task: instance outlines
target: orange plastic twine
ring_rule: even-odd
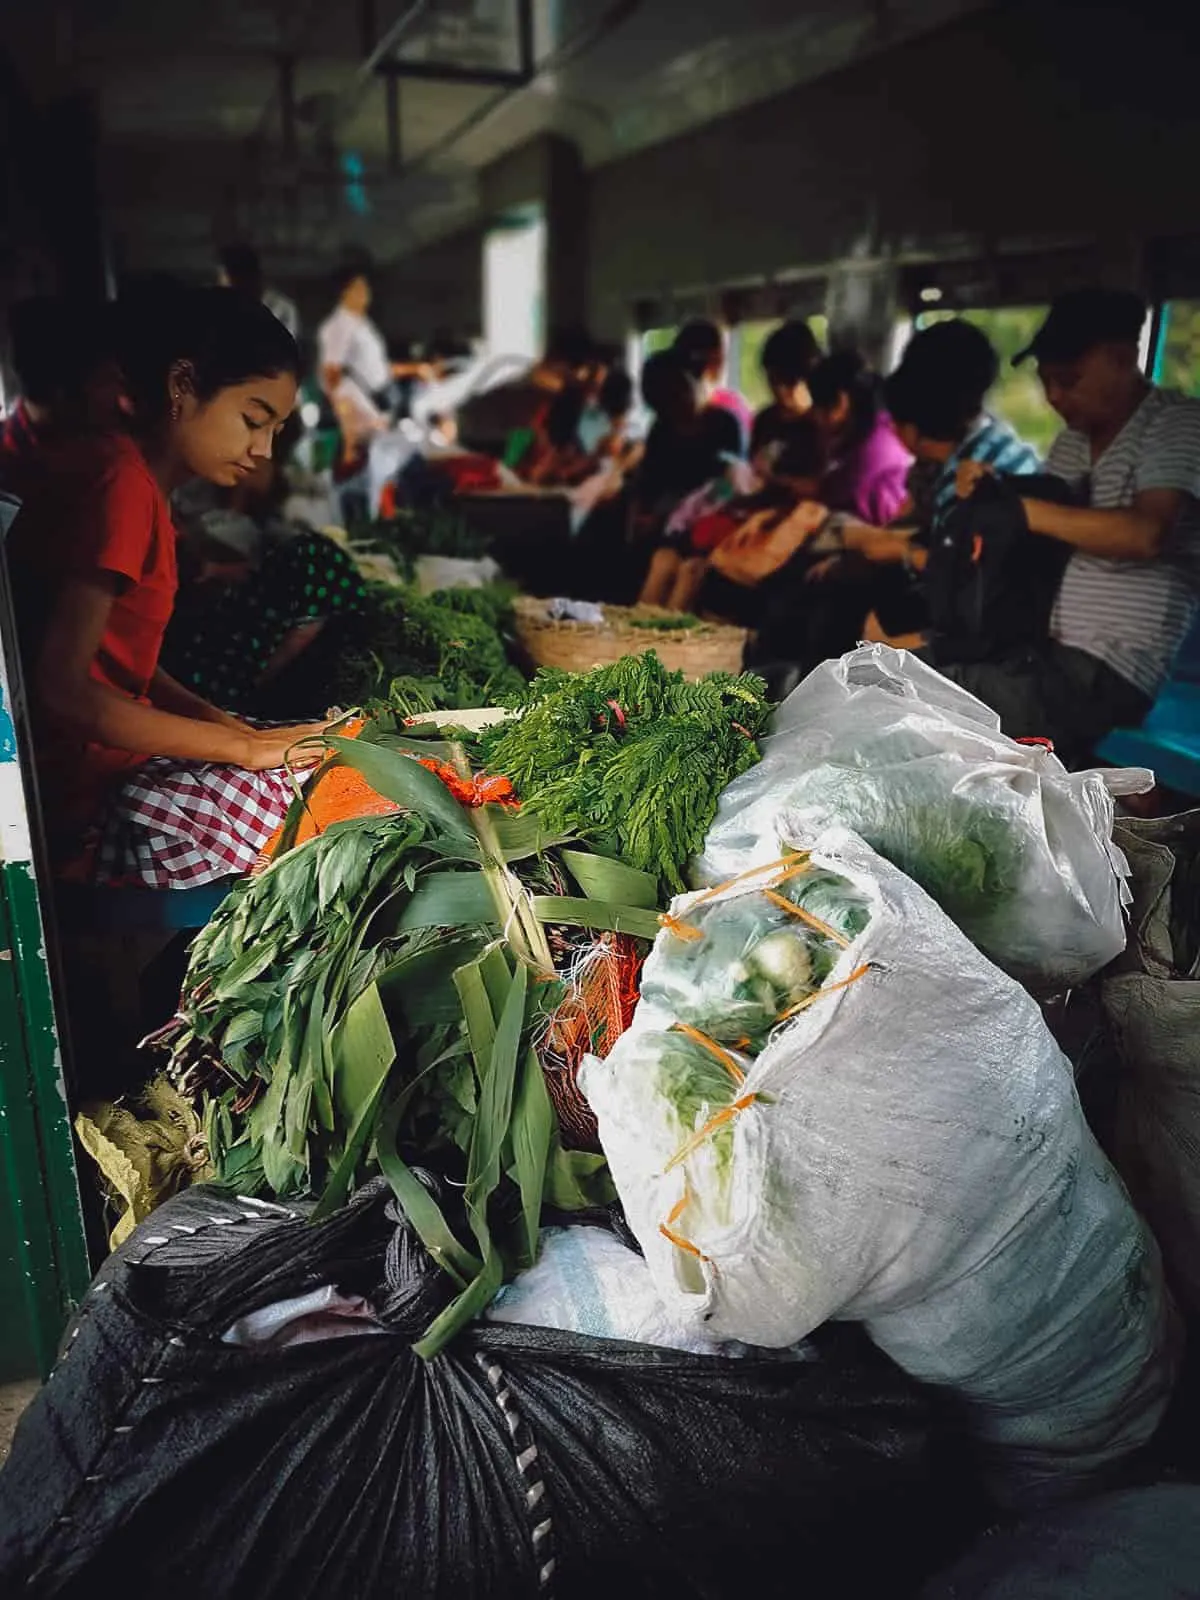
[[[769,887],[762,890],[764,897],[779,908],[793,916],[843,949],[848,948],[850,941],[825,922],[803,908],[792,903]]]
[[[703,932],[690,924],[686,919],[699,907],[719,897],[740,883],[768,874],[782,873],[775,881],[781,883],[808,870],[809,852],[793,852],[776,861],[746,871],[700,894],[688,909],[685,917],[677,918],[667,913],[659,914],[660,925],[675,936],[689,942],[704,938]]]
[[[745,1080],[745,1073],[731,1055],[715,1041],[699,1030],[687,1024],[675,1023],[672,1030],[680,1033],[709,1052],[725,1069],[739,1087]]]
[[[857,982],[871,970],[870,962],[862,965],[846,978],[836,983],[828,985],[798,1002],[783,1013],[778,1020],[783,1022],[808,1009],[826,996],[847,988]]]
[[[472,809],[488,804],[496,804],[507,810],[519,810],[520,802],[509,779],[504,776],[486,776],[478,773],[465,778],[453,766],[432,758],[419,758],[419,764],[436,775],[463,806]]]
[[[659,1225],[659,1233],[677,1248],[703,1262],[708,1263],[709,1259],[696,1245],[677,1232],[673,1226],[686,1208],[690,1198],[685,1184],[684,1193],[668,1214],[666,1220]]]
[[[687,1140],[669,1161],[664,1169],[664,1173],[672,1170],[686,1159],[724,1125],[750,1106],[756,1103],[759,1097],[756,1093],[750,1093],[741,1097],[719,1111]]]

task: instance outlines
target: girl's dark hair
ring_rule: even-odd
[[[702,379],[715,358],[724,352],[724,339],[720,329],[714,322],[704,319],[692,319],[680,328],[672,348],[694,379]]]
[[[655,353],[648,357],[643,365],[641,375],[641,391],[644,402],[656,415],[668,408],[685,387],[693,384],[693,376],[675,349]]]
[[[601,385],[598,396],[598,403],[600,408],[610,420],[614,420],[628,413],[632,404],[633,396],[633,383],[629,374],[622,369],[614,369],[608,373]]]
[[[808,386],[814,407],[824,409],[832,407],[841,394],[847,395],[850,402],[850,418],[847,430],[846,444],[854,444],[866,437],[874,426],[881,407],[881,382],[856,350],[837,351],[819,363],[808,377]]]
[[[922,436],[942,442],[960,443],[982,410],[986,396],[999,375],[999,359],[987,338],[979,329],[960,319],[937,323],[915,335],[906,348],[899,366],[884,385],[884,400],[894,421],[914,425]]]
[[[294,338],[263,304],[231,288],[191,288],[141,295],[116,307],[116,349],[126,388],[140,424],[161,422],[169,407],[168,380],[172,368],[186,362],[195,398],[206,402],[221,390],[259,376],[300,375],[300,355]]]
[[[820,345],[809,324],[801,320],[791,320],[784,323],[772,332],[764,344],[761,359],[762,368],[770,384],[791,388],[807,380],[822,358]]]

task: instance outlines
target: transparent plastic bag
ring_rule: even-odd
[[[810,868],[802,857],[784,858],[768,872],[753,873],[716,897],[709,892],[680,899],[670,923],[672,936],[657,942],[642,971],[641,993],[647,1025],[688,1026],[719,1043],[757,1055],[778,1023],[819,989],[834,967],[841,949],[864,928],[868,915],[865,899],[845,881]]]
[[[1115,793],[1136,793],[1154,782],[1147,771],[1070,774],[1045,747],[1018,744],[1001,733],[998,718],[982,703],[906,652],[872,644],[818,667],[780,706],[764,744],[762,762],[727,788],[704,849],[692,868],[695,884],[716,884],[779,855],[781,836],[803,845],[833,824],[850,828],[925,888],[988,957],[1036,992],[1053,993],[1081,984],[1124,949],[1128,866],[1112,838]]]

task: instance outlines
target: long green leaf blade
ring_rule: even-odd
[[[626,934],[653,942],[661,929],[657,913],[640,908],[578,898],[558,896],[536,896],[531,900],[534,913],[541,923],[577,926]]]
[[[607,857],[577,850],[563,849],[560,853],[564,863],[582,889],[586,898],[640,909],[657,910],[659,903],[658,881],[653,875]]]
[[[537,1259],[539,1225],[546,1171],[555,1119],[553,1108],[536,1051],[526,1050],[512,1119],[511,1139],[518,1185],[520,1189],[525,1233],[525,1264],[530,1265]]]

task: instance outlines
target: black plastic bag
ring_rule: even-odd
[[[853,1329],[834,1329],[815,1361],[706,1358],[529,1327],[475,1325],[428,1364],[409,1349],[445,1287],[383,1193],[368,1193],[322,1226],[310,1226],[295,1209],[233,1199],[213,1189],[193,1189],[162,1207],[103,1268],[68,1335],[60,1366],[21,1422],[0,1486],[0,1593],[39,1596],[165,1595],[172,1600],[308,1600],[535,1595],[586,1597],[905,1593],[905,1565],[934,1513],[927,1399]],[[219,1338],[244,1313],[327,1284],[367,1295],[392,1331],[276,1349],[238,1348]]]

